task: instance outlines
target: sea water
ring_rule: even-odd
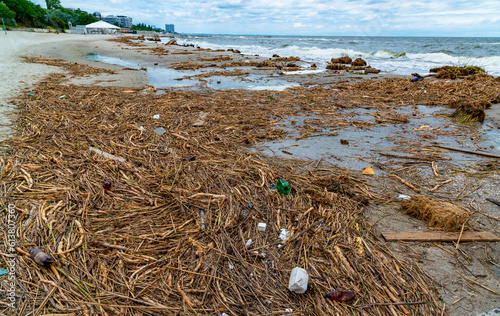
[[[180,35],[175,36],[179,44],[192,44],[201,48],[222,49],[226,50],[231,48],[240,51],[244,54],[271,57],[276,54],[282,57],[297,56],[302,60],[312,63],[316,63],[319,68],[325,68],[326,61],[347,55],[353,59],[360,57],[366,60],[368,64],[385,72],[403,75],[409,75],[415,72],[423,74],[428,73],[431,68],[448,65],[453,66],[476,66],[484,68],[489,75],[500,76],[500,37],[479,37],[475,38],[465,37],[361,37],[333,36],[329,37],[319,36],[265,36],[251,35],[247,36],[233,35]],[[165,38],[162,40],[167,41],[172,38]]]

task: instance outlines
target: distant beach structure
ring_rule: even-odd
[[[116,26],[103,21],[99,21],[87,25],[85,26],[86,34],[115,34],[120,28]]]
[[[122,27],[127,28],[131,28],[133,24],[133,19],[130,17],[122,15],[118,15],[116,16],[112,15],[102,16],[100,12],[94,12],[92,15],[96,18],[102,21]]]
[[[175,31],[174,24],[165,24],[165,32],[170,33],[175,33]]]

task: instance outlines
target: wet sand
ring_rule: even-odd
[[[53,73],[59,73],[65,71],[61,68],[41,64],[25,63],[21,57],[25,56],[37,57],[42,56],[50,56],[50,58],[63,58],[71,62],[92,63],[84,58],[85,50],[95,46],[95,42],[111,48],[111,43],[104,41],[111,36],[88,36],[72,34],[60,34],[25,32],[14,32],[0,33],[0,70],[0,82],[3,82],[0,86],[0,139],[10,135],[12,122],[15,116],[15,109],[8,100],[21,95],[26,88],[31,88],[39,80]],[[126,86],[144,86],[145,76],[135,72],[122,75],[119,81],[113,83]],[[119,68],[108,64],[107,69]]]

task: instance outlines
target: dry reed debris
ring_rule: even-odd
[[[450,231],[458,231],[469,218],[469,213],[464,210],[464,209],[447,202],[437,201],[432,200],[424,196],[419,195],[411,196],[411,199],[402,203],[401,208],[402,212],[406,213],[426,222],[431,226]]]
[[[296,112],[294,102],[267,102],[268,92],[224,91],[213,93],[198,91],[170,91],[163,95],[124,93],[118,88],[63,85],[64,75],[55,75],[37,86],[35,97],[21,99],[17,136],[1,143],[9,149],[1,162],[2,200],[15,204],[18,215],[19,249],[39,248],[54,258],[61,280],[25,256],[18,256],[17,286],[24,291],[22,311],[36,310],[44,314],[59,312],[99,315],[212,315],[224,312],[233,315],[283,313],[288,307],[301,315],[366,313],[349,305],[327,302],[321,295],[334,289],[350,290],[356,294],[356,304],[373,304],[363,309],[368,313],[385,315],[401,307],[383,306],[395,297],[401,302],[424,302],[406,308],[411,315],[439,313],[442,308],[431,280],[420,268],[393,255],[374,235],[363,218],[363,206],[350,195],[368,193],[345,180],[346,175],[332,180],[335,170],[319,170],[309,173],[307,162],[271,159],[258,156],[244,147],[259,140],[281,137],[285,132],[274,127],[275,118]],[[296,296],[286,289],[289,271],[297,265],[307,269],[311,277],[310,289],[304,295]],[[288,199],[268,190],[268,186],[279,178],[285,179],[294,187]],[[209,113],[211,118],[201,129],[192,125],[200,112]],[[121,162],[88,151],[90,146],[126,160]],[[290,238],[278,248],[280,227],[290,231]],[[256,231],[257,222],[266,222],[268,228],[265,233]],[[152,130],[161,125],[167,132],[159,137]],[[286,92],[291,101],[297,92]],[[160,119],[151,119],[160,112]],[[360,243],[366,251],[359,252]]]

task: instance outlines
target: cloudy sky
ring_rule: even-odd
[[[78,8],[90,12],[98,11],[105,15],[126,15],[132,17],[134,24],[141,22],[163,28],[166,23],[175,24],[175,31],[182,33],[293,35],[413,36],[500,36],[500,0],[494,0],[420,0],[416,1],[400,0],[243,0],[175,0],[61,0],[63,7]],[[45,6],[44,0],[35,0],[34,2]]]

